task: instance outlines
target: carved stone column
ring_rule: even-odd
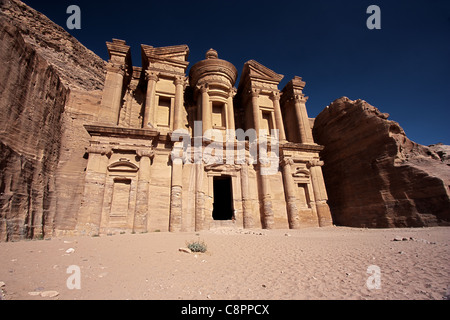
[[[293,159],[289,158],[284,158],[281,163],[283,170],[283,178],[285,190],[285,196],[287,204],[287,210],[289,226],[292,229],[296,229],[300,228],[300,225],[297,205],[296,204],[296,197],[295,184],[292,176],[291,167],[293,163]]]
[[[212,111],[211,109],[207,85],[205,84],[200,87],[202,106],[202,117],[203,135],[208,130],[212,128]]]
[[[277,128],[279,131],[279,138],[280,142],[285,142],[286,138],[284,126],[282,116],[280,105],[280,93],[278,92],[273,92],[270,98],[273,102],[274,111],[275,115],[275,121]]]
[[[323,165],[323,161],[313,160],[308,162],[308,166],[310,169],[315,201],[319,224],[320,227],[332,225],[332,219],[330,210],[327,201],[328,199],[325,185],[321,168]]]
[[[94,145],[87,148],[87,152],[89,153],[89,158],[86,170],[83,198],[78,216],[77,229],[80,234],[95,235],[99,234],[105,189],[105,185],[108,162],[113,150],[107,146]]]
[[[154,105],[156,89],[156,84],[159,79],[157,73],[152,71],[146,70],[146,79],[148,82],[147,86],[146,99],[144,115],[143,122],[143,128],[152,128],[156,127],[154,116],[155,111],[155,107]]]
[[[314,142],[313,140],[312,131],[310,126],[305,104],[307,99],[301,95],[295,95],[294,99],[295,101],[295,107],[296,115],[298,122],[299,130],[301,141],[301,143],[313,144]]]
[[[170,209],[169,230],[171,232],[177,232],[181,231],[182,225],[182,181],[183,159],[182,157],[183,147],[182,143],[176,143],[173,150],[171,155],[172,163],[171,197]]]
[[[233,98],[236,94],[236,90],[234,87],[230,89],[229,95],[227,101],[227,116],[228,122],[227,129],[230,130],[235,131],[234,111]]]
[[[195,231],[199,231],[203,230],[204,221],[205,199],[205,193],[203,189],[203,178],[204,170],[203,163],[196,163],[195,166],[196,179],[195,202]]]
[[[123,82],[125,74],[125,65],[115,62],[109,61],[106,66],[107,74],[106,72],[105,83],[102,98],[100,114],[99,120],[104,123],[111,125],[118,125],[119,116],[122,100],[122,96]]]
[[[139,149],[135,152],[140,158],[137,191],[136,203],[134,220],[133,229],[134,232],[147,232],[147,222],[149,210],[148,211],[149,191],[150,175],[151,159],[153,158],[154,154],[153,150],[149,149]]]
[[[242,202],[243,210],[243,224],[244,228],[253,228],[254,226],[252,207],[252,203],[250,197],[248,170],[248,163],[246,162],[241,165],[240,175],[241,181]]]
[[[109,125],[117,126],[119,119],[122,100],[122,96],[124,84],[124,79],[128,68],[131,68],[130,48],[124,40],[116,39],[111,42],[106,42],[109,55],[109,59],[106,68],[106,74],[104,87],[102,97],[101,106],[99,114],[99,122]]]
[[[272,229],[274,225],[274,217],[271,198],[269,182],[269,176],[264,173],[269,171],[264,168],[270,167],[270,163],[259,163],[259,170],[261,185],[261,190],[263,210],[263,216],[264,228],[268,229]]]
[[[183,94],[185,81],[185,77],[177,76],[174,81],[176,89],[175,94],[174,118],[174,120],[173,130],[175,130],[183,128],[183,124],[182,119],[183,115],[182,110],[183,112],[183,104],[184,98]]]
[[[261,120],[259,119],[261,118],[259,105],[258,103],[258,99],[260,91],[261,90],[256,89],[252,89],[254,90],[251,90],[252,103],[253,119],[254,124],[254,128],[256,132],[256,136],[259,137],[259,131],[261,127],[260,124]]]

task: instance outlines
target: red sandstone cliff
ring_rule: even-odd
[[[0,60],[2,64],[0,71],[0,209],[0,240],[10,240],[43,236],[45,232],[52,229],[52,216],[55,212],[56,203],[55,192],[55,174],[59,158],[61,133],[61,120],[69,90],[61,82],[55,68],[49,65],[30,45],[26,44],[16,28],[0,21]]]
[[[316,143],[326,146],[321,156],[324,162],[323,173],[329,197],[329,203],[335,224],[356,227],[412,227],[442,225],[450,225],[450,167],[445,162],[445,146],[440,146],[441,151],[434,152],[440,147],[426,147],[409,140],[397,122],[387,120],[388,114],[383,113],[363,100],[352,101],[345,97],[337,100],[319,114],[315,120],[313,131]]]
[[[53,22],[43,14],[35,10],[18,0],[0,0],[0,16],[7,22],[16,27],[26,43],[30,44],[35,51],[58,71],[60,77],[64,85],[71,89],[90,90],[102,90],[105,77],[105,62],[94,53],[83,46],[80,42],[58,25]]]
[[[71,232],[75,227],[78,210],[81,200],[86,160],[83,156],[90,136],[83,127],[84,122],[96,121],[105,75],[105,61],[86,48],[62,28],[51,21],[47,17],[17,0],[0,0],[0,59],[2,66],[0,70],[0,126],[0,241],[28,238],[50,237],[56,234]]]

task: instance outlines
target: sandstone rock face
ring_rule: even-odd
[[[313,131],[316,142],[326,147],[321,154],[324,163],[323,172],[329,197],[329,203],[335,224],[356,227],[418,227],[450,224],[450,200],[449,196],[450,174],[450,167],[445,163],[447,146],[428,147],[420,145],[408,139],[399,124],[387,119],[389,115],[381,112],[363,100],[353,101],[344,97],[335,101],[316,117]]]
[[[2,64],[0,71],[0,215],[0,240],[11,240],[44,236],[52,230],[56,204],[55,191],[55,173],[59,159],[61,132],[61,120],[69,90],[62,84],[54,67],[41,58],[31,46],[26,44],[16,28],[0,20],[0,60]]]
[[[96,121],[101,98],[101,91],[85,91],[72,89],[68,98],[61,121],[62,129],[60,156],[56,173],[56,211],[54,229],[56,235],[71,234],[75,227],[84,187],[84,179],[86,164],[87,166],[86,148],[89,144],[90,136],[83,126],[86,123]]]
[[[44,15],[18,0],[0,0],[1,11],[0,16],[8,22],[18,28],[25,41],[30,44],[37,52],[42,57],[57,70],[64,85],[70,89],[75,88],[86,90],[102,90],[105,78],[105,61],[89,50],[85,47],[76,39],[59,26],[53,22]]]
[[[444,145],[441,143],[437,143],[439,144],[436,144],[428,146],[429,149],[437,154],[443,163],[444,163],[448,166],[450,166],[450,146],[448,145]]]
[[[3,162],[0,166],[1,198],[0,218],[1,222],[0,241],[56,235],[70,233],[74,230],[83,192],[84,174],[87,161],[84,148],[88,145],[89,136],[82,124],[97,121],[105,75],[105,61],[86,48],[62,28],[51,21],[47,17],[17,0],[0,0],[0,22],[3,32],[0,40],[1,62],[8,61],[8,67],[0,69],[0,102],[2,129],[0,137],[1,147],[0,157]]]

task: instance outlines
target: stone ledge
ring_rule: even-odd
[[[115,127],[100,125],[84,125],[85,128],[91,136],[103,136],[116,137],[139,138],[156,138],[160,136],[160,132],[156,130],[152,129],[131,128]]]

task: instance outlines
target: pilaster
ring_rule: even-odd
[[[315,200],[316,209],[318,217],[319,225],[320,227],[332,225],[332,219],[330,210],[327,201],[328,199],[324,181],[321,167],[324,164],[323,161],[315,160],[310,160],[307,165],[309,167],[311,174],[311,178]]]
[[[202,115],[203,135],[204,135],[206,131],[212,128],[212,113],[210,101],[208,91],[209,89],[207,84],[203,84],[205,85],[200,86],[201,99],[202,103]]]
[[[77,229],[80,234],[94,235],[98,235],[99,233],[105,188],[106,175],[109,158],[112,153],[111,147],[100,145],[92,145],[85,150],[89,153],[89,158],[86,170],[83,198],[78,216]]]
[[[116,39],[113,39],[113,42],[107,42],[107,46],[110,58],[106,66],[106,74],[99,117],[100,122],[110,125],[117,125],[119,120],[119,115],[122,102],[122,97],[124,82],[124,78],[126,74],[126,70],[131,67],[130,52],[130,47],[126,45],[125,41]]]
[[[176,76],[174,81],[175,87],[175,96],[174,117],[174,121],[173,130],[182,129],[184,126],[182,120],[183,113],[184,95],[183,97],[184,87],[186,82],[186,78],[183,76]]]
[[[294,162],[292,158],[284,158],[281,162],[283,176],[285,195],[287,206],[287,210],[289,226],[292,229],[296,229],[300,227],[299,219],[298,210],[296,203],[296,195],[294,181],[292,176],[291,167]]]
[[[156,91],[156,84],[159,79],[159,74],[150,70],[146,70],[145,74],[147,83],[147,87],[145,107],[144,113],[143,124],[143,128],[153,128],[156,126],[154,122],[155,122],[155,108],[154,104]]]
[[[139,149],[135,151],[139,159],[139,169],[138,178],[137,193],[133,229],[134,232],[146,232],[147,230],[148,209],[149,194],[150,174],[151,160],[154,156],[154,151],[150,149]]]
[[[242,201],[243,211],[243,224],[244,228],[253,228],[254,226],[253,216],[252,209],[252,202],[250,197],[249,180],[248,167],[248,163],[246,162],[241,164],[240,176],[241,182]]]
[[[275,120],[276,126],[279,131],[279,139],[281,143],[282,143],[286,142],[286,138],[284,126],[282,116],[280,105],[280,94],[278,91],[274,91],[271,95],[270,98],[273,102],[273,106],[275,115]]]
[[[227,121],[228,121],[227,125],[227,129],[233,131],[234,134],[235,129],[234,112],[234,108],[233,99],[236,94],[236,89],[233,87],[232,87],[229,92],[228,98],[227,101]]]
[[[253,118],[254,128],[256,132],[257,137],[259,137],[259,132],[261,127],[260,122],[261,124],[261,113],[258,102],[258,98],[260,93],[260,90],[256,89],[252,89],[250,92],[251,95],[252,107]]]
[[[181,231],[182,225],[182,181],[183,159],[183,143],[176,143],[173,150],[171,154],[172,166],[171,194],[170,212],[169,225],[169,232],[177,232]]]
[[[314,143],[312,132],[309,122],[309,120],[306,109],[306,105],[307,98],[302,95],[295,95],[294,98],[296,114],[301,141],[303,143],[310,144]]]
[[[270,167],[270,163],[263,163],[259,162],[258,165],[259,169],[261,192],[262,201],[263,217],[263,221],[264,225],[262,226],[266,229],[273,229],[274,225],[274,215],[272,205],[272,201],[270,188],[269,181],[269,176],[263,172],[269,172],[265,169]]]

